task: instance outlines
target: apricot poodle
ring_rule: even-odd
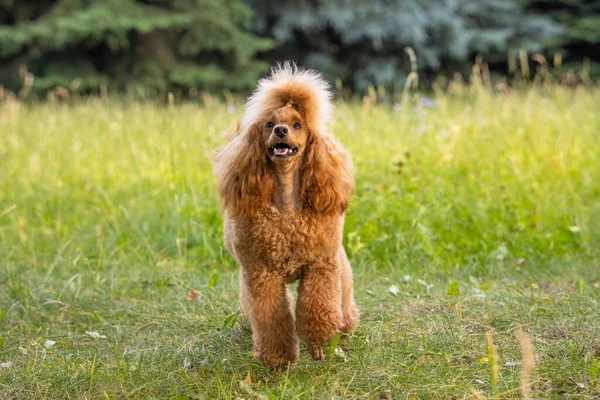
[[[273,370],[297,360],[299,353],[298,336],[306,342],[313,359],[324,360],[324,346],[338,331],[349,334],[358,323],[359,313],[353,298],[352,271],[342,244],[343,218],[354,189],[352,164],[347,153],[338,141],[326,131],[326,124],[332,112],[331,97],[328,84],[315,71],[299,69],[293,64],[287,63],[273,68],[271,76],[259,81],[257,89],[249,99],[237,133],[224,148],[218,150],[215,159],[215,170],[225,211],[224,233],[225,245],[240,264],[240,300],[242,311],[252,326],[255,358]],[[293,298],[286,285],[299,279],[295,324],[292,310]]]

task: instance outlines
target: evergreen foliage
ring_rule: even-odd
[[[432,77],[440,73],[465,72],[471,67],[475,55],[480,54],[489,62],[506,60],[507,50],[523,48],[534,51],[542,51],[544,40],[559,31],[559,25],[543,16],[525,13],[519,4],[508,0],[427,0],[417,1],[389,0],[373,2],[349,0],[262,0],[253,2],[258,14],[260,33],[272,35],[280,44],[277,56],[300,58],[302,62],[328,72],[330,77],[338,77],[355,89],[362,91],[370,85],[382,85],[394,89],[401,88],[410,69],[410,64],[404,50],[408,45],[416,51],[420,73]]]
[[[469,75],[475,57],[480,54],[493,72],[508,73],[507,56],[521,49],[545,54],[549,60],[557,51],[563,55],[563,68],[581,70],[586,58],[591,59],[591,77],[600,76],[600,3],[582,0],[192,0],[0,0],[0,83],[13,91],[21,88],[28,72],[33,76],[33,89],[41,93],[58,86],[83,92],[96,92],[102,88],[126,90],[143,95],[179,91],[184,94],[193,89],[213,91],[243,91],[251,88],[272,62],[290,59],[320,70],[332,81],[339,79],[344,86],[363,93],[370,86],[380,86],[393,91],[401,90],[413,66],[405,49],[410,46],[417,55],[418,70],[421,81],[429,82],[440,74],[450,76],[457,72]]]
[[[529,10],[544,14],[561,23],[564,29],[561,35],[557,35],[548,45],[548,51],[559,51],[567,61],[563,69],[573,69],[580,70],[583,62],[588,58],[591,62],[591,76],[600,78],[600,1],[578,0],[522,0]]]
[[[273,41],[252,35],[252,12],[242,0],[161,0],[147,1],[125,0],[65,0],[36,2],[29,1],[0,0],[0,58],[5,66],[0,73],[0,79],[13,88],[19,84],[18,67],[24,63],[35,76],[34,89],[42,91],[58,86],[82,90],[94,90],[107,83],[122,89],[138,89],[148,92],[181,88],[198,88],[204,90],[243,89],[251,86],[268,65],[256,59],[256,53],[271,48]]]

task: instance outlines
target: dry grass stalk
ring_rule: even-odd
[[[554,56],[553,63],[554,67],[557,68],[561,67],[562,63],[562,57],[561,53],[557,52],[556,52]]]
[[[526,79],[529,79],[530,75],[527,50],[521,49],[519,52],[520,63],[521,65],[522,77]]]
[[[488,351],[488,357],[490,365],[490,376],[493,396],[495,397],[497,392],[497,387],[499,375],[499,370],[497,353],[493,342],[491,330],[486,331]]]
[[[532,395],[532,372],[535,367],[535,355],[533,343],[530,336],[519,328],[515,333],[521,347],[522,353],[522,362],[520,374],[520,384],[523,399],[530,399]]]
[[[34,81],[34,75],[28,72],[27,71],[24,75],[23,80],[23,85],[18,94],[20,98],[26,98],[29,94],[33,85]]]
[[[415,50],[410,47],[405,47],[405,51],[408,55],[410,59],[411,65],[411,72],[417,73],[417,60]]]
[[[480,88],[482,85],[481,66],[482,68],[482,58],[481,56],[477,56],[475,60],[475,62],[472,67],[472,70],[471,83],[473,87]]]
[[[483,62],[481,71],[482,75],[483,82],[486,88],[491,91],[492,89],[492,84],[491,75],[488,64],[484,63]]]
[[[416,54],[411,47],[407,47],[403,50],[408,54],[410,60],[411,66],[411,71],[408,75],[404,86],[401,100],[403,105],[407,99],[407,97],[411,88],[417,89],[419,84],[419,76],[417,72],[417,61]]]
[[[517,66],[515,57],[512,51],[509,51],[508,54],[508,71],[510,76],[513,77],[515,76],[517,70]]]

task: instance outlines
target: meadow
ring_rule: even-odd
[[[356,297],[362,320],[354,335],[332,340],[325,361],[313,362],[302,344],[300,360],[282,373],[272,373],[252,359],[251,333],[237,302],[237,265],[222,246],[222,216],[210,159],[213,150],[224,143],[221,132],[233,128],[243,111],[242,102],[228,105],[209,98],[201,105],[189,103],[166,105],[117,99],[82,99],[64,104],[0,103],[0,399],[61,398],[285,399],[292,398],[600,398],[600,89],[550,86],[494,94],[478,88],[438,94],[432,99],[416,97],[395,105],[370,101],[338,102],[331,129],[351,152],[356,168],[357,191],[346,219],[344,243],[354,270]]]

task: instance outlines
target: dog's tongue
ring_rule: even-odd
[[[286,155],[289,149],[290,148],[276,148],[278,147],[274,148],[274,153],[278,155]]]

